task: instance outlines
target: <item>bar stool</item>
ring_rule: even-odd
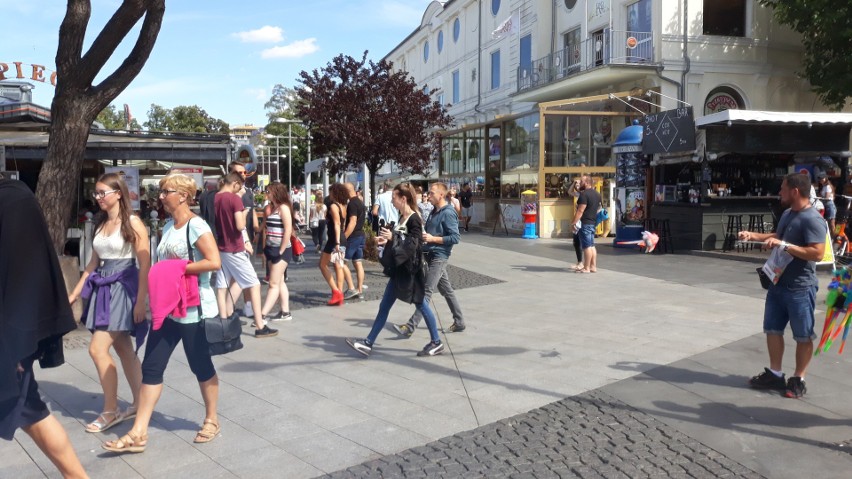
[[[752,232],[761,233],[765,233],[764,222],[764,214],[749,214],[749,220],[748,231]],[[759,245],[751,244],[746,246],[748,246],[751,250],[755,249]]]
[[[645,218],[643,221],[643,230],[646,231],[652,232],[656,232],[656,231],[658,227],[658,223],[656,219],[650,218]]]
[[[738,251],[745,251],[745,245],[737,243],[738,239],[738,233],[743,229],[742,222],[742,215],[728,215],[727,227],[725,237],[723,244],[723,252],[731,251],[736,247]]]
[[[658,230],[657,233],[659,237],[659,241],[658,248],[655,250],[664,253],[674,253],[673,242],[671,234],[669,219],[664,219],[660,220],[656,220]]]

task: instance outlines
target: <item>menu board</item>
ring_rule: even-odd
[[[696,149],[695,132],[695,125],[692,107],[686,107],[667,111],[645,116],[644,121],[643,153],[650,155],[663,153],[692,151]]]

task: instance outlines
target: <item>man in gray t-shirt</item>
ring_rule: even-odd
[[[815,274],[815,263],[823,258],[827,232],[826,223],[809,201],[810,184],[807,175],[791,174],[784,177],[780,191],[781,202],[790,206],[782,215],[776,233],[739,232],[739,239],[749,241],[763,241],[765,248],[774,249],[770,258],[779,260],[779,265],[788,262],[775,283],[769,286],[766,297],[763,327],[766,335],[770,361],[769,367],[748,382],[754,388],[782,390],[786,398],[801,398],[806,392],[804,377],[814,350],[814,313],[818,280]],[[797,343],[795,373],[786,382],[781,369],[784,350],[784,331],[788,324]]]

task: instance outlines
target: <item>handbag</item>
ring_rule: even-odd
[[[292,251],[293,255],[298,256],[304,254],[305,250],[305,245],[298,236],[294,235],[291,236],[291,243]]]
[[[239,311],[235,309],[233,313],[227,318],[222,318],[218,316],[211,318],[204,318],[201,303],[198,307],[199,316],[208,344],[209,352],[211,356],[224,354],[244,348],[241,340],[242,328]],[[187,222],[187,249],[190,262],[194,261],[194,256],[192,247],[189,237],[189,225]]]

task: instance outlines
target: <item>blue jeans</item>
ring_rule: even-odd
[[[782,335],[788,323],[793,334],[795,342],[807,342],[815,340],[817,337],[814,332],[814,321],[815,299],[817,290],[817,286],[789,288],[785,286],[772,286],[767,292],[765,303],[764,321],[763,325],[765,334],[770,335]]]
[[[392,277],[387,284],[384,294],[379,306],[379,310],[371,330],[366,340],[371,344],[375,342],[379,334],[384,327],[387,321],[389,313],[396,300],[395,287],[395,283]],[[415,307],[423,315],[430,333],[432,342],[440,343],[440,337],[438,332],[436,319],[427,299],[422,303],[415,303]]]

